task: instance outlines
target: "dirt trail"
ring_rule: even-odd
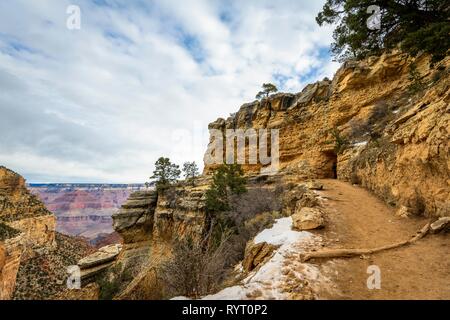
[[[413,245],[378,253],[365,257],[360,257],[319,261],[312,262],[319,265],[322,273],[328,277],[336,284],[339,294],[327,292],[319,292],[320,298],[329,299],[450,299],[450,234],[441,235],[428,236]],[[424,218],[400,218],[395,216],[395,211],[364,189],[338,180],[322,180],[325,190],[318,192],[324,199],[324,204],[327,215],[327,224],[326,228],[318,232],[325,240],[327,248],[371,248],[394,243],[403,240],[407,240],[429,221]],[[381,289],[368,290],[367,285],[368,276],[367,267],[375,264],[381,271]]]

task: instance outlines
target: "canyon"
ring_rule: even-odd
[[[431,65],[429,57],[423,54],[414,58],[397,50],[360,61],[349,61],[343,64],[332,80],[326,79],[310,85],[297,94],[277,93],[264,99],[245,104],[227,119],[220,118],[209,125],[209,129],[224,131],[230,129],[279,129],[279,171],[268,174],[264,164],[243,165],[250,190],[274,192],[278,187],[284,190],[278,197],[282,204],[278,210],[273,231],[265,230],[248,243],[242,261],[234,275],[243,281],[205,299],[264,299],[371,298],[398,298],[403,296],[395,289],[400,287],[404,297],[449,298],[446,285],[450,280],[448,273],[437,270],[448,270],[448,233],[431,235],[414,247],[399,238],[414,234],[426,236],[431,222],[448,231],[450,211],[450,138],[450,89],[448,57],[436,65]],[[115,230],[125,239],[122,250],[115,263],[125,271],[127,264],[134,267],[132,280],[123,282],[116,299],[158,299],[158,268],[169,261],[176,242],[185,239],[200,239],[206,227],[205,194],[216,166],[205,162],[205,169],[195,186],[180,183],[164,193],[147,192],[131,194],[130,198],[113,217]],[[360,286],[366,273],[358,259],[302,262],[302,256],[307,252],[316,252],[326,247],[345,251],[359,245],[365,253],[376,244],[390,247],[397,242],[408,247],[398,252],[416,252],[400,254],[404,259],[400,264],[395,251],[379,255],[388,270],[396,270],[390,277],[393,288],[383,295],[361,294],[367,288],[354,286],[351,279],[356,276]],[[401,267],[416,265],[417,269],[412,275],[417,278],[430,267],[436,271],[422,284],[431,291],[413,291],[415,279],[401,280]],[[345,285],[336,276],[338,272],[353,271]],[[338,199],[342,197],[353,205],[345,207],[339,206]],[[410,70],[417,67],[420,77],[412,78]],[[205,159],[215,142],[212,135]],[[254,218],[261,219],[269,213],[261,211]],[[391,255],[400,265],[400,270],[392,264]],[[341,184],[316,179],[337,179]],[[361,255],[360,259],[372,261],[377,259]],[[139,256],[140,263],[127,263]],[[352,184],[355,190],[347,190]],[[260,200],[244,199],[250,202]]]
[[[242,257],[221,287],[200,298],[209,299],[385,299],[399,298],[448,299],[449,268],[450,188],[450,57],[433,66],[425,53],[414,58],[397,50],[363,60],[345,62],[332,79],[324,79],[308,86],[298,93],[280,93],[242,105],[238,111],[226,119],[220,118],[210,124],[208,128],[224,132],[228,129],[279,129],[279,168],[268,173],[267,164],[242,165],[249,192],[238,200],[244,225],[256,226],[257,232],[246,244]],[[6,168],[0,168],[0,286],[3,298],[11,298],[16,280],[25,278],[19,270],[21,260],[30,261],[54,252],[62,241],[56,230],[92,239],[113,229],[122,239],[122,244],[103,242],[106,246],[95,251],[86,247],[69,258],[81,268],[83,289],[79,291],[62,290],[60,297],[64,299],[105,298],[105,288],[114,287],[114,292],[108,292],[108,299],[133,299],[192,298],[166,295],[162,281],[162,268],[172,261],[176,244],[184,240],[199,244],[209,227],[205,200],[216,166],[205,163],[204,173],[193,184],[180,181],[163,192],[152,190],[111,190],[60,187],[54,192],[50,186],[30,186],[47,205],[48,209],[26,189],[24,179]],[[365,287],[368,268],[372,265],[381,265],[387,290],[374,292]],[[419,77],[411,77],[412,65],[418,70]],[[95,226],[91,231],[84,226],[92,221]],[[91,214],[92,209],[102,213]],[[211,135],[210,146],[215,142]]]
[[[44,203],[48,210],[54,213],[56,217],[56,230],[61,233],[71,236],[81,237],[86,239],[94,246],[99,247],[115,243],[120,243],[121,239],[119,235],[115,233],[112,224],[113,222],[111,216],[126,200],[133,191],[144,189],[144,185],[137,184],[35,184],[31,184],[27,187]]]

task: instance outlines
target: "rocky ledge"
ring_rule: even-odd
[[[77,264],[81,271],[81,279],[83,283],[87,283],[100,273],[105,270],[113,264],[122,249],[122,245],[118,244],[110,245],[99,249],[99,250],[92,254],[79,260]]]

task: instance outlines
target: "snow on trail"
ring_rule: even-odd
[[[308,232],[299,232],[292,230],[292,217],[287,217],[285,218],[277,219],[275,223],[272,228],[264,230],[256,236],[254,240],[255,244],[266,242],[273,245],[282,245],[286,246],[300,241],[303,239],[308,238],[312,236],[312,234]]]
[[[317,268],[309,264],[304,264],[300,262],[299,254],[308,247],[315,246],[320,243],[321,239],[308,232],[299,232],[292,230],[292,217],[277,219],[272,228],[264,230],[255,237],[255,243],[259,243],[266,242],[280,247],[275,252],[271,259],[258,269],[252,272],[242,281],[240,285],[229,287],[215,294],[203,297],[204,300],[230,300],[235,299],[239,300],[254,299],[288,299],[287,288],[297,281],[297,285],[303,281],[316,281],[319,277],[319,272]]]

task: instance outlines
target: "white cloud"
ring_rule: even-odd
[[[0,83],[4,89],[0,93],[0,163],[22,173],[32,181],[70,181],[143,182],[151,174],[153,162],[161,155],[172,155],[175,161],[194,160],[201,163],[206,141],[205,131],[208,123],[237,110],[242,103],[252,101],[261,84],[282,77],[281,89],[297,93],[308,83],[333,74],[337,67],[324,52],[331,41],[331,29],[317,27],[314,19],[323,1],[263,1],[226,1],[194,0],[187,2],[171,0],[149,1],[89,0],[72,1],[81,7],[81,31],[71,31],[66,28],[66,8],[72,2],[59,0],[31,1],[0,2]],[[187,148],[174,152],[179,142]],[[194,134],[194,128],[202,127],[204,132]],[[189,136],[179,140],[180,134]]]

